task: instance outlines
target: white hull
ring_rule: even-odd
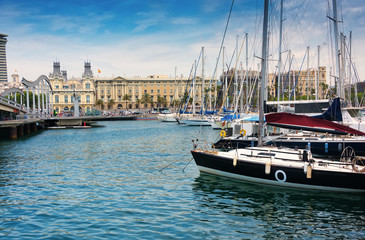
[[[170,113],[172,114],[158,114],[157,119],[162,122],[175,122],[177,121],[175,117],[176,117],[176,114]]]

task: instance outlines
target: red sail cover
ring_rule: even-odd
[[[343,134],[341,135],[349,134],[365,136],[365,133],[346,126],[329,121],[315,118],[303,115],[299,115],[288,113],[271,113],[265,115],[265,117],[267,124],[284,128],[303,130],[318,132],[324,132],[336,134]]]

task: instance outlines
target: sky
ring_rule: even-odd
[[[81,78],[85,61],[90,61],[95,77],[102,78],[146,76],[158,74],[172,76],[182,76],[189,76],[194,61],[199,61],[197,75],[201,74],[201,62],[199,58],[201,47],[205,48],[205,76],[211,76],[216,72],[220,74],[222,70],[222,60],[217,63],[221,45],[232,2],[232,0],[116,0],[65,0],[61,1],[43,0],[0,0],[0,33],[9,35],[6,47],[7,53],[8,75],[16,73],[28,80],[35,80],[41,75],[49,75],[53,68],[53,61],[59,61],[62,70],[67,70],[68,78]],[[336,65],[332,50],[334,46],[332,24],[327,16],[332,16],[332,0],[284,0],[282,50],[283,68],[288,68],[287,60],[289,49],[294,56],[293,68],[300,69],[307,47],[310,46],[310,68],[316,68],[318,64],[317,46],[320,46],[320,64],[329,67]],[[246,64],[246,45],[243,34],[248,33],[248,69],[258,70],[261,54],[263,0],[235,0],[232,9],[224,42],[225,50],[225,66],[235,67],[235,61],[230,60],[239,57],[238,66]],[[338,6],[341,22],[339,28],[348,38],[352,30],[352,58],[362,82],[365,78],[365,4],[362,0],[340,0]],[[279,0],[271,0],[270,11],[269,69],[273,73],[277,65],[279,40],[280,4]],[[233,55],[237,44],[239,56]]]

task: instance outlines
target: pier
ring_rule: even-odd
[[[68,117],[53,117],[49,114],[30,115],[26,114],[26,108],[22,105],[15,102],[7,98],[1,97],[0,100],[0,114],[1,118],[0,123],[0,139],[8,139],[15,140],[25,135],[36,132],[41,129],[46,129],[50,127],[61,126],[90,126],[92,122],[97,121],[112,121],[131,120],[135,120],[138,118],[134,115],[126,116],[90,116]]]

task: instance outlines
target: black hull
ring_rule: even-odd
[[[268,143],[277,147],[286,147],[294,149],[296,148],[301,149],[305,149],[310,142],[310,149],[312,154],[316,155],[325,156],[340,157],[342,152],[345,147],[350,146],[353,148],[357,156],[365,156],[365,142],[358,142],[354,141],[348,142],[336,141],[330,142],[320,141],[295,141],[291,140],[287,141],[283,140],[276,140]],[[222,138],[215,143],[214,146],[216,149],[229,150],[240,148],[244,148],[253,146],[257,146],[257,141],[242,139],[228,139]]]
[[[193,158],[198,166],[200,171],[208,173],[227,177],[245,181],[252,182],[289,187],[308,189],[326,190],[350,192],[365,192],[365,174],[361,173],[352,173],[317,170],[313,169],[311,178],[308,179],[302,168],[285,167],[272,165],[271,168],[270,174],[265,174],[265,164],[255,163],[247,161],[238,161],[236,166],[233,166],[233,160],[229,158],[224,157],[213,154],[206,153],[198,151],[192,151]]]

